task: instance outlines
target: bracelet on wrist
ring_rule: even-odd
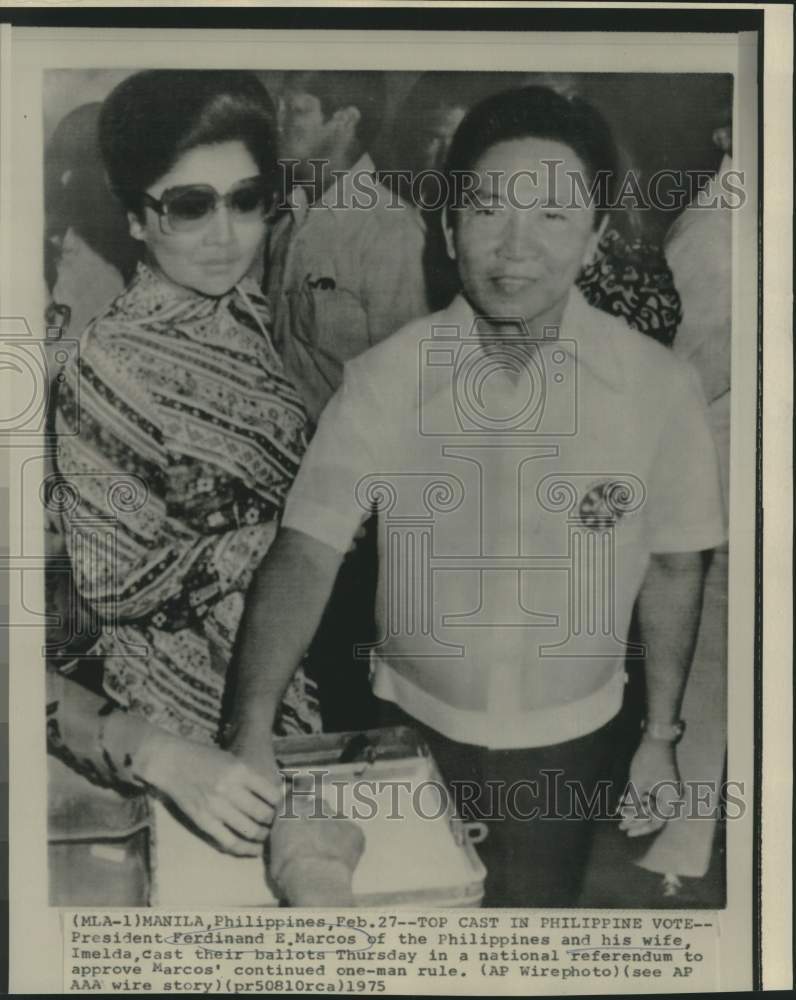
[[[129,713],[124,707],[107,705],[100,713],[100,719],[97,731],[97,745],[103,759],[118,781],[142,789],[148,784],[142,773],[141,748],[146,744],[150,726],[145,720]]]
[[[685,731],[686,725],[685,721],[681,719],[671,723],[651,722],[645,719],[641,724],[642,732],[644,736],[651,740],[665,742],[672,744],[677,744],[682,738]]]

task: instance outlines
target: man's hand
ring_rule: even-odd
[[[699,552],[652,553],[637,602],[641,643],[645,646],[646,720],[665,722],[679,719],[683,694],[693,654],[700,617],[705,569],[708,557]],[[682,812],[682,797],[674,743],[645,734],[631,764],[630,783],[620,809],[623,819],[620,827],[630,837],[649,835],[660,830],[667,820]]]
[[[278,771],[271,747],[273,725],[286,688],[311,642],[324,611],[343,557],[341,552],[302,532],[282,528],[254,576],[239,626],[234,654],[228,671],[222,729],[224,744],[251,767],[273,781]]]
[[[149,744],[142,756],[139,772],[140,779],[172,803],[221,850],[237,856],[259,856],[275,810],[282,796],[278,772],[272,771],[266,766],[256,769],[244,760],[226,751],[160,732]]]
[[[278,795],[277,802],[281,800],[282,790],[282,777],[280,767],[274,755],[272,730],[265,728],[258,722],[240,720],[237,726],[231,725],[227,727],[222,740],[222,746],[262,777],[277,790]]]
[[[678,814],[678,804],[682,799],[681,780],[677,763],[674,743],[643,737],[631,763],[628,787],[619,808],[619,813],[622,818],[619,828],[631,838],[648,835],[660,831],[668,819],[673,818]]]

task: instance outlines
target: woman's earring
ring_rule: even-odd
[[[141,221],[134,212],[128,212],[127,214],[129,233],[132,238],[141,241],[145,240],[146,233],[143,225]]]

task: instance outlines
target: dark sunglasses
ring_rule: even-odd
[[[211,185],[203,184],[186,185],[169,188],[158,199],[144,192],[142,200],[158,214],[161,231],[167,234],[197,230],[207,224],[217,210],[219,203],[223,202],[232,217],[265,216],[272,202],[261,177],[253,177],[240,181],[224,195],[220,195]]]

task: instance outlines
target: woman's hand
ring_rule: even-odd
[[[140,779],[171,802],[222,851],[239,856],[259,856],[275,809],[282,797],[278,772],[269,773],[264,769],[254,769],[244,760],[227,751],[186,740],[167,733],[158,733],[147,745],[138,770]]]
[[[273,741],[273,728],[271,724],[264,724],[261,718],[253,720],[240,720],[238,725],[226,728],[222,740],[222,746],[275,789],[277,797],[274,801],[274,810],[281,801],[286,786],[280,765],[275,756]],[[269,825],[274,816],[272,811]]]

